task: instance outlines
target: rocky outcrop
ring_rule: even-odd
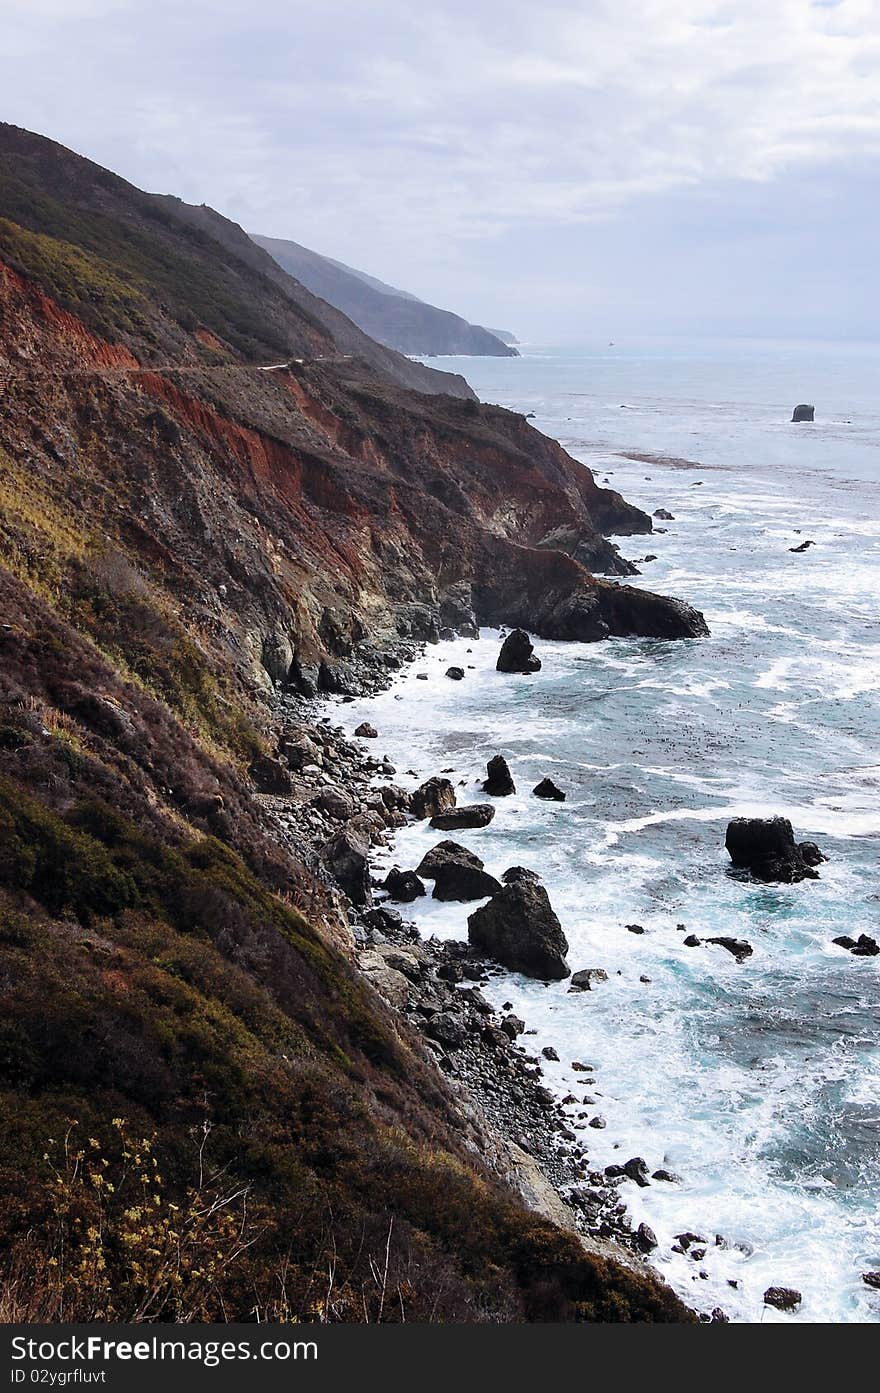
[[[488,903],[468,917],[468,937],[471,944],[513,970],[544,980],[560,980],[569,976],[570,970],[565,960],[568,944],[558,919],[553,911],[545,887],[533,882],[521,880],[504,886]]]
[[[734,867],[748,871],[761,881],[790,883],[819,878],[815,866],[826,858],[812,842],[796,843],[791,823],[788,819],[776,816],[772,818],[736,818],[728,824],[725,843]]]
[[[814,420],[815,407],[810,404],[799,404],[793,409],[793,413],[791,419],[792,423],[812,423]]]
[[[474,866],[466,862],[450,859],[445,861],[437,867],[434,877],[433,897],[442,901],[466,901],[484,898],[495,894],[502,889],[500,882],[480,867]]]
[[[798,1309],[802,1301],[802,1293],[796,1289],[778,1286],[772,1286],[765,1290],[763,1299],[765,1304],[783,1311],[793,1311]]]
[[[487,766],[487,778],[481,783],[482,790],[489,795],[495,797],[509,796],[515,793],[515,785],[506,759],[500,755],[496,755],[489,760]]]
[[[546,800],[562,802],[566,800],[566,794],[549,777],[545,777],[532,790],[533,796]]]
[[[452,840],[444,840],[438,844],[425,855],[417,868],[417,874],[426,879],[434,879],[439,870],[448,863],[464,864],[482,870],[484,863],[477,855]]]
[[[412,795],[410,802],[410,810],[416,819],[430,818],[454,808],[456,803],[455,791],[450,780],[439,776],[434,776],[425,781]]]
[[[391,899],[401,903],[411,903],[426,893],[425,886],[414,871],[402,870],[395,867],[388,872],[382,885],[387,891]]]
[[[495,808],[487,804],[472,804],[453,808],[435,815],[430,822],[431,827],[440,830],[451,831],[485,827],[495,817]]]
[[[503,641],[496,663],[496,670],[504,673],[531,674],[541,670],[541,661],[534,653],[533,645],[527,633],[522,629],[514,629]]]

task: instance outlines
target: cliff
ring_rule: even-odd
[[[517,356],[516,348],[491,331],[469,323],[458,315],[423,302],[290,240],[252,235],[253,241],[270,254],[281,267],[315,294],[344,313],[372,338],[404,354],[434,355]]]
[[[301,844],[281,845],[254,779],[279,740],[267,694],[273,685],[341,687],[392,638],[506,613],[589,638],[604,632],[701,633],[700,617],[664,599],[594,581],[582,561],[625,570],[604,533],[650,530],[650,522],[517,416],[438,389],[445,382],[423,369],[429,392],[402,386],[400,359],[332,319],[238,247],[243,233],[214,214],[177,210],[37,136],[0,127],[0,876],[0,968],[5,986],[0,1055],[0,1304],[3,1319],[647,1319],[687,1319],[683,1306],[646,1274],[632,1274],[529,1212],[480,1156],[451,1091],[417,1039],[353,968],[345,906]]]

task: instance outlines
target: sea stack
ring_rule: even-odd
[[[814,420],[814,415],[815,409],[813,405],[807,404],[799,404],[794,408],[791,420],[792,423],[812,423]]]

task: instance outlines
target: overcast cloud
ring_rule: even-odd
[[[4,118],[48,134],[148,188],[211,204],[255,231],[294,238],[479,320],[541,338],[622,331],[874,336],[877,305],[876,235],[880,124],[880,0],[564,0],[546,5],[513,0],[439,0],[431,7],[404,0],[189,0],[0,0],[0,81]]]

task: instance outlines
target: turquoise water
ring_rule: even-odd
[[[617,540],[625,556],[657,555],[634,583],[687,598],[705,612],[713,637],[697,642],[614,641],[597,645],[537,642],[545,669],[532,680],[496,674],[497,635],[439,645],[380,698],[340,709],[352,729],[368,712],[393,763],[422,777],[448,767],[463,781],[459,801],[481,798],[477,783],[489,754],[505,753],[518,786],[488,828],[461,836],[496,873],[517,862],[540,870],[570,942],[571,967],[604,966],[610,979],[585,996],[506,975],[491,988],[498,1001],[510,1000],[561,1060],[545,1067],[549,1086],[596,1100],[572,1111],[601,1112],[608,1126],[585,1132],[596,1166],[638,1154],[681,1175],[681,1184],[624,1187],[634,1221],[647,1220],[661,1240],[655,1261],[682,1294],[705,1310],[720,1304],[736,1319],[866,1321],[880,1317],[880,1295],[861,1283],[861,1272],[880,1267],[880,1010],[880,959],[855,959],[830,942],[839,933],[880,935],[880,390],[880,350],[869,346],[657,344],[560,352],[526,348],[520,360],[451,360],[483,398],[536,414],[534,423],[649,513],[662,505],[675,515],[665,534]],[[818,882],[769,888],[731,877],[723,844],[726,821],[738,813],[785,815],[830,856]],[[464,936],[470,908],[426,902],[415,916],[425,933]],[[719,947],[685,948],[688,933],[745,937],[755,954],[740,966]],[[770,1284],[799,1287],[805,1300],[794,1317],[763,1310],[762,1292]],[[399,834],[392,859],[413,866],[436,836],[416,826]],[[670,1248],[684,1228],[708,1238],[706,1256],[698,1264]],[[547,773],[568,792],[565,805],[541,803],[528,792]],[[798,401],[816,402],[814,426],[788,423]],[[569,1065],[580,1058],[596,1066],[596,1084],[586,1089]],[[442,677],[451,660],[473,665],[462,684]],[[809,537],[816,544],[801,555],[788,549]]]

